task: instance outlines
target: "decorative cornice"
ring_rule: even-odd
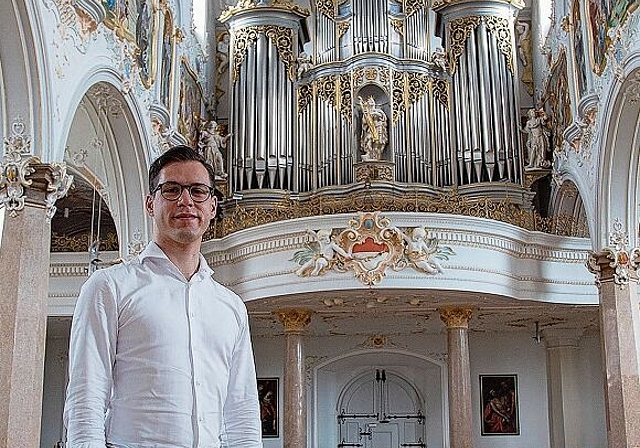
[[[440,314],[441,320],[444,322],[448,329],[468,329],[468,323],[472,316],[473,310],[470,308],[443,308],[438,310]]]
[[[274,312],[283,326],[285,334],[301,334],[310,322],[313,311],[306,309],[283,309]]]
[[[270,4],[260,1],[257,2],[252,0],[239,0],[235,6],[230,6],[220,15],[219,20],[220,22],[225,23],[234,17],[247,12],[254,12],[258,14],[268,11],[283,11],[291,13],[303,18],[305,18],[310,15],[310,11],[288,0],[273,0]]]

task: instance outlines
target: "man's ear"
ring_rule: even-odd
[[[153,217],[153,198],[151,195],[147,195],[145,202],[145,207],[147,212],[150,217]]]

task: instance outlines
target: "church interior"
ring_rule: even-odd
[[[640,310],[637,289],[640,254],[640,0],[315,0],[24,0],[0,1],[0,235],[0,447],[66,447],[62,414],[67,378],[69,331],[80,287],[93,272],[136,257],[151,239],[151,222],[144,211],[149,164],[171,146],[182,144],[196,148],[214,167],[220,208],[205,235],[202,250],[217,281],[241,296],[248,310],[254,348],[264,448],[638,448],[640,444]]]

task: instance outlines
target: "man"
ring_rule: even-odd
[[[69,354],[69,381],[64,417],[67,428],[68,448],[184,448],[262,448],[255,372],[246,308],[239,297],[211,279],[212,272],[200,252],[202,237],[216,211],[217,201],[213,193],[214,172],[198,153],[184,145],[167,150],[151,165],[149,173],[150,194],[146,197],[146,209],[154,224],[153,240],[136,259],[107,269],[96,271],[83,286],[74,313]]]

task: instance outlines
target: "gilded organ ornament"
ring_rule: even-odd
[[[291,260],[299,264],[296,274],[302,277],[323,275],[332,270],[338,272],[350,272],[363,283],[370,286],[377,284],[386,276],[387,269],[398,271],[410,267],[424,274],[434,275],[444,272],[439,260],[447,260],[456,253],[449,247],[440,245],[436,238],[429,238],[427,228],[419,227],[403,231],[392,225],[390,220],[380,215],[380,212],[359,213],[357,218],[350,220],[349,227],[334,235],[334,229],[322,229],[316,232],[308,231],[314,240],[304,244],[304,248],[295,252]]]
[[[500,50],[504,55],[506,59],[507,67],[511,73],[514,73],[514,67],[512,43],[512,37],[508,19],[500,17],[486,16],[471,16],[454,20],[448,24],[451,38],[449,63],[452,74],[456,71],[458,58],[464,53],[467,39],[472,34],[481,23],[485,23],[488,29],[494,36]]]
[[[240,68],[244,61],[248,48],[254,45],[258,38],[258,34],[265,34],[270,41],[276,48],[280,59],[284,64],[290,80],[294,82],[297,78],[297,59],[294,55],[293,51],[294,31],[290,28],[282,26],[272,25],[261,25],[248,27],[237,30],[234,36],[235,42],[234,46],[232,78],[234,83],[238,80]]]

